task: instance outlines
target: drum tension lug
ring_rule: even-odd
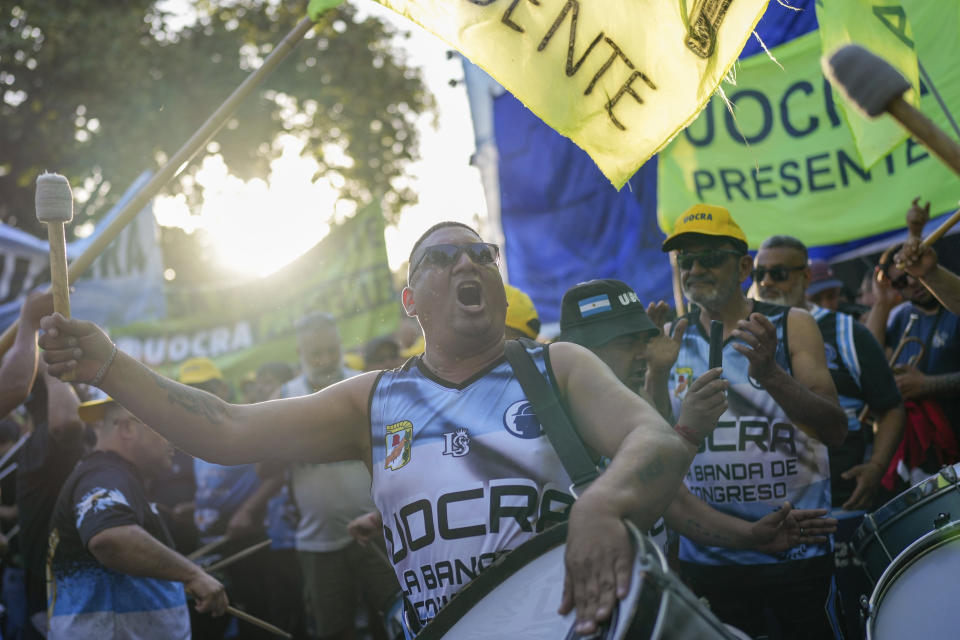
[[[861,612],[865,618],[871,618],[871,609],[868,596],[861,593],[859,601]]]
[[[951,521],[951,517],[950,513],[940,512],[935,518],[933,522],[934,529],[939,529],[947,524]]]

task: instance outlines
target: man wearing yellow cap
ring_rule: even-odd
[[[172,540],[153,503],[148,501],[143,480],[169,467],[173,450],[167,441],[110,399],[82,403],[79,412],[82,419],[96,428],[97,448],[79,462],[62,487],[52,518],[47,569],[48,574],[49,639],[82,638],[191,638],[185,591],[197,599],[197,610],[222,615],[228,603],[223,585],[172,548]]]
[[[829,465],[826,445],[840,444],[848,426],[825,362],[823,341],[816,323],[808,312],[751,300],[744,295],[742,285],[753,269],[745,234],[725,208],[700,203],[678,217],[662,249],[676,252],[684,294],[693,304],[674,369],[670,373],[669,390],[676,415],[692,382],[709,370],[709,330],[712,319],[723,323],[722,375],[729,381],[728,408],[692,462],[685,481],[691,492],[715,508],[755,522],[787,499],[798,509],[830,509]],[[752,550],[734,550],[705,546],[681,537],[680,559],[683,572],[699,595],[706,596],[717,616],[754,637],[827,638],[835,636],[836,620],[829,615],[834,594],[832,549],[830,543],[805,545],[786,552],[770,554]]]

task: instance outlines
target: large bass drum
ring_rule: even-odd
[[[956,579],[960,572],[960,522],[953,522],[925,535],[906,548],[884,571],[867,605],[867,640],[901,640],[905,638],[927,639],[956,637],[960,624],[960,609],[957,605]]]
[[[563,616],[556,613],[563,592],[565,540],[568,526],[563,522],[521,545],[462,589],[417,636],[417,640],[501,640],[505,638],[521,638],[525,640],[572,640],[582,637],[574,631],[575,616],[573,612]],[[714,638],[740,640],[748,637],[720,622],[669,570],[665,559],[656,545],[628,525],[636,550],[630,591],[613,612],[610,623],[598,633],[588,636],[592,640]]]
[[[868,513],[854,535],[853,546],[873,584],[877,584],[886,569],[902,551],[924,535],[954,520],[960,520],[960,485],[958,481],[959,465],[945,467],[937,474],[908,489],[872,513]]]

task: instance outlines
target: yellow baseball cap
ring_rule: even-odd
[[[535,307],[529,296],[524,292],[508,284],[504,284],[508,304],[505,325],[519,331],[532,339],[536,339],[539,334],[541,324]]]
[[[179,381],[184,384],[190,385],[199,384],[213,380],[223,380],[222,373],[211,359],[203,357],[189,359],[180,365],[179,372]]]
[[[729,238],[742,242],[745,250],[747,243],[747,238],[740,226],[735,222],[726,208],[718,206],[705,204],[696,204],[681,215],[675,220],[672,231],[664,241],[662,247],[663,252],[668,252],[676,248],[676,240],[682,235],[690,233]]]
[[[78,414],[81,420],[86,423],[94,423],[101,422],[104,418],[107,410],[109,406],[116,403],[112,398],[108,397],[82,402],[78,408]]]

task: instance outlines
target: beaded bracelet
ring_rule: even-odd
[[[89,383],[93,386],[99,386],[117,355],[118,351],[116,344],[113,344],[111,354],[99,369],[93,378]]]

